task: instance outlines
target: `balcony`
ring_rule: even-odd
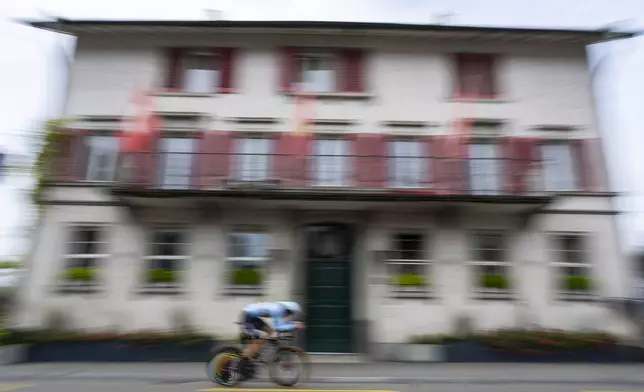
[[[138,153],[127,157],[117,171],[116,181],[111,188],[112,193],[121,198],[183,198],[187,197],[208,198],[217,197],[260,198],[264,200],[325,200],[369,202],[410,201],[476,203],[519,206],[532,209],[546,204],[552,199],[552,192],[544,192],[538,163],[505,159],[460,159],[440,157],[413,157],[346,155],[317,155],[301,156],[281,154],[229,154],[163,153]]]

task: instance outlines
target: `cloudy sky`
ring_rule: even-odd
[[[621,29],[644,30],[644,0],[343,0],[184,0],[177,2],[142,0],[112,0],[104,2],[85,2],[78,0],[0,0],[0,51],[3,55],[0,64],[0,113],[4,122],[0,130],[0,146],[19,152],[28,152],[25,134],[40,119],[56,115],[61,105],[60,95],[63,71],[60,48],[71,48],[74,40],[12,23],[10,19],[37,19],[54,16],[76,19],[203,19],[205,9],[220,10],[226,19],[245,20],[324,20],[432,23],[436,15],[453,14],[449,20],[451,24],[517,27],[598,28],[615,23]],[[644,120],[644,37],[627,41],[599,44],[589,48],[591,66],[595,71],[595,86],[601,130],[606,140],[613,185],[623,196],[618,199],[617,207],[626,213],[619,219],[625,251],[644,244],[644,180],[644,155],[640,151],[644,141],[644,133],[638,129]],[[0,256],[23,250],[15,243],[15,228],[24,223],[24,217],[28,210],[25,196],[19,191],[28,184],[24,177],[14,176],[0,184]]]

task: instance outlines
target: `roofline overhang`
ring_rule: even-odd
[[[619,39],[627,39],[642,34],[638,32],[615,32],[608,30],[554,29],[519,28],[469,26],[458,26],[418,24],[355,22],[299,21],[265,21],[197,20],[180,21],[160,20],[73,20],[60,18],[54,21],[20,21],[18,22],[37,28],[73,35],[85,34],[100,31],[101,35],[106,33],[139,34],[149,32],[200,32],[209,31],[221,33],[276,34],[374,35],[417,37],[499,39],[519,38],[536,41],[543,40],[547,41],[558,40],[589,44]]]

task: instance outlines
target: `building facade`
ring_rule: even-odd
[[[43,326],[54,312],[63,315],[76,328],[133,330],[171,328],[181,321],[220,335],[233,335],[240,307],[252,301],[295,299],[304,306],[307,348],[314,352],[365,352],[369,342],[398,342],[417,334],[450,332],[466,319],[476,330],[534,325],[566,329],[597,328],[626,334],[627,328],[596,300],[604,296],[623,296],[628,272],[618,244],[614,210],[595,118],[585,46],[602,38],[598,32],[439,27],[350,23],[275,22],[130,22],[64,21],[54,26],[78,37],[65,125],[46,190],[40,229],[18,315],[20,325]],[[156,111],[161,124],[149,148],[120,160],[117,130],[135,86],[154,86]],[[469,118],[471,138],[447,138],[457,118]],[[298,106],[296,90],[308,93]],[[42,29],[55,27],[46,23],[33,24]],[[303,130],[299,118],[310,119]]]

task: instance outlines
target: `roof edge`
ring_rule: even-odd
[[[62,33],[68,33],[64,27],[101,26],[116,26],[185,27],[262,28],[273,28],[296,29],[306,28],[360,30],[364,29],[375,30],[439,31],[494,33],[499,32],[530,34],[576,34],[593,36],[599,41],[631,38],[641,34],[640,32],[612,32],[607,29],[559,29],[537,28],[500,27],[417,24],[370,22],[307,21],[261,21],[219,20],[214,21],[204,20],[94,20],[90,19],[78,20],[60,18],[54,21],[35,21],[23,20],[18,22],[36,28],[56,31]]]

